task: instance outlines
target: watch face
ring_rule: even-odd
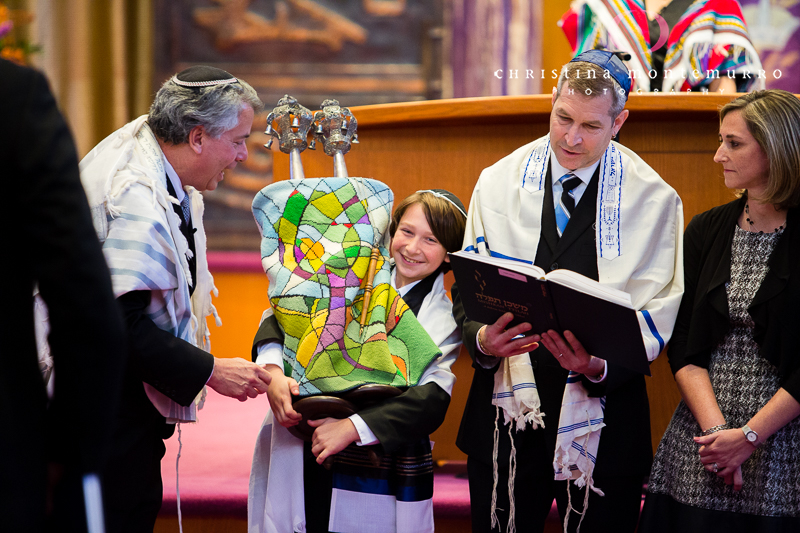
[[[755,442],[756,441],[758,437],[756,433],[753,431],[749,431],[746,436],[747,440],[751,442]]]

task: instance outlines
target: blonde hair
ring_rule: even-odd
[[[740,111],[750,133],[765,153],[769,163],[769,171],[767,187],[759,201],[772,204],[778,209],[791,208],[800,205],[800,100],[791,93],[781,90],[763,90],[752,92],[739,97],[724,105],[720,110],[720,124],[729,113]]]

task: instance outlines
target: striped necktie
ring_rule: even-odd
[[[559,201],[555,208],[556,219],[558,235],[561,237],[569,221],[571,213],[575,209],[574,190],[582,181],[572,173],[567,173],[559,179],[562,185],[562,193]]]

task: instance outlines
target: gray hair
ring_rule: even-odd
[[[252,86],[240,79],[235,83],[215,85],[207,87],[184,87],[173,82],[172,77],[161,86],[150,108],[148,122],[156,137],[163,141],[177,145],[187,142],[190,131],[197,126],[203,126],[212,137],[217,138],[225,132],[235,127],[238,123],[238,117],[244,105],[248,105],[257,113],[263,108],[263,104]]]
[[[570,88],[590,97],[602,96],[610,91],[612,95],[612,104],[609,110],[609,115],[614,119],[623,111],[627,98],[624,90],[614,78],[603,68],[593,63],[578,61],[566,63],[562,68],[557,85],[557,98],[561,96],[561,92],[564,81],[569,81]]]

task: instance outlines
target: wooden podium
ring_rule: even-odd
[[[350,109],[358,121],[359,141],[345,157],[349,175],[375,178],[389,185],[394,192],[396,202],[419,189],[444,188],[456,193],[467,205],[481,171],[517,148],[548,133],[551,102],[549,94],[532,96],[458,99],[354,107]],[[718,145],[718,109],[735,95],[698,94],[632,94],[627,104],[630,116],[621,130],[619,141],[636,152],[676,190],[683,201],[685,223],[695,215],[733,199],[733,195],[724,185],[721,167],[712,160]],[[435,442],[434,459],[463,459],[464,455],[455,447],[455,439],[472,377],[471,360],[465,350],[453,368],[458,378],[445,424],[431,437]],[[655,449],[680,398],[664,354],[652,366],[653,377],[647,380],[650,402],[653,445]],[[302,156],[306,177],[332,176],[333,160],[321,151],[306,150]],[[289,156],[275,155],[274,176],[285,180],[289,175]]]

